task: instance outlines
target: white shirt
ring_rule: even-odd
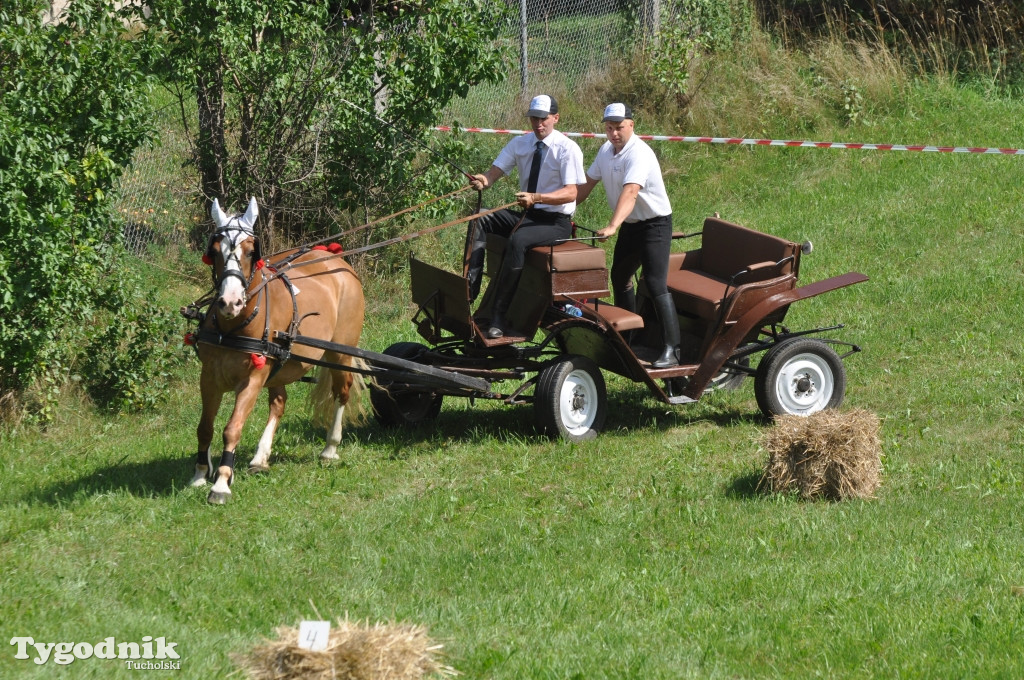
[[[518,136],[509,141],[492,164],[508,175],[514,167],[518,169],[520,190],[526,192],[537,141],[541,141],[545,145],[536,193],[549,193],[559,190],[568,185],[577,185],[585,182],[582,151],[576,143],[557,130],[554,130],[542,140],[538,140],[534,132]],[[576,201],[560,205],[535,204],[534,208],[571,215],[575,211]]]
[[[634,133],[618,155],[610,141],[603,144],[587,173],[591,179],[603,181],[609,207],[614,211],[624,186],[629,183],[641,186],[634,208],[624,222],[631,223],[672,214],[672,209],[664,184],[659,161],[651,148]]]

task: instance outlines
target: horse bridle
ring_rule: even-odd
[[[247,230],[237,223],[237,218],[233,218],[225,225],[215,230],[210,237],[206,254],[210,261],[211,267],[211,274],[214,290],[219,291],[226,278],[235,277],[242,283],[243,291],[243,299],[245,304],[249,302],[248,290],[259,268],[258,264],[261,259],[260,239],[251,231]],[[254,238],[254,244],[252,256],[253,263],[248,279],[244,276],[240,257],[237,252],[238,245],[248,237]],[[225,254],[221,248],[224,259],[224,265],[218,277],[213,260],[214,253],[213,246],[216,241],[226,236],[229,241],[231,248]],[[228,265],[232,259],[237,263],[237,269],[229,269]]]

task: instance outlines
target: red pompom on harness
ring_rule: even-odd
[[[196,342],[195,334],[191,332],[185,334],[183,340],[183,344],[189,346],[195,346]]]
[[[343,248],[340,244],[336,243],[332,243],[327,246],[327,250],[334,254],[339,254],[343,252]]]
[[[263,369],[266,364],[266,356],[259,354],[253,353],[250,355],[253,366],[257,370]]]
[[[209,266],[213,266],[213,261],[212,259],[209,255],[205,254],[201,258],[203,263]]]

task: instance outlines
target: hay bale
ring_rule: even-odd
[[[780,416],[761,439],[761,444],[769,454],[769,459],[758,488],[777,493],[798,492],[803,499],[824,498],[834,500],[872,497],[881,483],[881,447],[879,435],[880,423],[876,415],[865,410],[856,409],[848,411],[823,410],[808,416]]]
[[[266,640],[246,655],[234,655],[235,660],[252,680],[417,680],[428,677],[451,677],[459,674],[453,668],[441,664],[438,659],[442,645],[432,643],[423,627],[407,624],[361,624],[345,618],[331,628],[326,650],[316,651],[300,648],[298,643],[299,629],[283,625],[276,629],[277,640]]]

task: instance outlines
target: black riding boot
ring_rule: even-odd
[[[680,332],[677,314],[671,292],[657,297],[654,301],[656,312],[663,329],[665,348],[661,354],[651,365],[656,368],[666,368],[679,364],[679,354]]]
[[[486,234],[478,220],[474,220],[471,227],[472,232],[472,240],[468,266],[469,295],[471,304],[477,298],[481,285],[486,253]]]
[[[491,324],[486,334],[488,338],[494,339],[503,337],[505,328],[505,321],[504,316],[514,295],[522,269],[507,269],[503,267],[500,272],[496,283],[497,289],[492,314]]]

